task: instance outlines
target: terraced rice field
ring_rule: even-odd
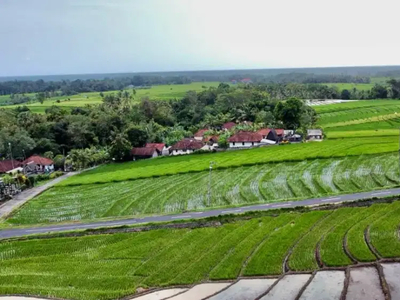
[[[139,287],[150,287],[197,283],[203,280],[217,280],[234,279],[239,276],[268,275],[277,275],[289,271],[312,271],[328,266],[346,266],[358,261],[377,261],[376,251],[381,258],[400,257],[400,240],[398,236],[398,227],[400,223],[400,201],[390,204],[381,204],[368,207],[341,208],[336,210],[314,211],[301,213],[293,212],[247,220],[232,221],[221,226],[192,229],[162,229],[132,233],[119,233],[111,235],[95,235],[80,237],[64,237],[48,239],[35,239],[19,241],[7,241],[0,243],[0,294],[24,294],[73,299],[117,299],[133,293]]]
[[[201,210],[210,207],[222,207],[246,205],[257,203],[268,203],[277,201],[307,199],[328,195],[351,193],[399,185],[398,154],[384,154],[325,159],[286,163],[263,164],[251,166],[216,170],[212,173],[211,201],[208,206],[209,172],[190,173],[153,178],[102,184],[92,184],[80,186],[56,186],[30,201],[10,217],[7,222],[11,224],[29,224],[89,220],[108,217],[140,216],[144,215],[176,213],[184,211]]]
[[[320,118],[318,122],[319,125],[326,129],[336,127],[352,126],[366,123],[379,122],[385,123],[400,118],[400,101],[396,100],[370,100],[368,101],[364,101],[360,103],[361,101],[346,103],[335,104],[330,108],[325,108],[325,106],[329,106],[331,105],[320,106],[316,108]],[[369,102],[371,103],[364,103]]]
[[[234,151],[197,155],[173,157],[165,157],[142,161],[117,164],[108,164],[67,179],[59,184],[64,186],[69,185],[79,185],[97,183],[115,182],[156,176],[171,175],[183,173],[203,171],[208,170],[210,161],[216,162],[214,168],[219,169],[231,167],[249,166],[266,163],[271,163],[301,161],[318,158],[339,158],[357,155],[394,152],[398,150],[398,138],[394,136],[380,137],[378,141],[375,137],[335,140],[328,140],[318,143],[307,143],[265,147],[248,150]]]

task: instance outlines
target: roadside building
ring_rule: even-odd
[[[201,149],[204,145],[204,143],[195,139],[191,138],[186,138],[182,140],[173,145],[170,149],[170,155],[179,155],[190,154],[197,150]]]
[[[25,160],[22,164],[23,164],[25,171],[25,173],[41,173],[43,172],[48,173],[54,171],[54,163],[51,159],[43,157],[37,155],[33,155]]]
[[[311,129],[307,130],[307,140],[310,141],[322,141],[323,139],[323,133],[321,129]]]
[[[261,133],[262,138],[265,139],[266,139],[268,135],[271,130],[272,129],[267,128],[264,128],[260,129],[257,131],[260,135]]]
[[[231,148],[248,148],[260,145],[263,138],[262,135],[257,132],[241,131],[240,131],[228,139],[230,149]]]
[[[133,160],[147,159],[152,158],[158,157],[160,155],[158,151],[155,147],[140,147],[136,148],[133,148],[131,151],[131,155],[133,156]]]

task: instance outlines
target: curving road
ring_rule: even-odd
[[[400,188],[388,189],[368,192],[340,195],[328,197],[318,198],[289,202],[281,202],[265,204],[260,204],[242,207],[210,210],[201,212],[190,212],[176,215],[154,216],[142,218],[135,218],[113,221],[104,221],[89,223],[79,223],[60,225],[55,224],[50,226],[31,228],[20,228],[0,230],[0,238],[7,238],[25,236],[23,235],[50,233],[76,230],[91,229],[103,227],[109,227],[127,225],[133,225],[151,222],[160,222],[189,219],[196,219],[227,214],[237,214],[251,211],[276,209],[283,208],[292,208],[300,206],[310,206],[328,204],[332,204],[342,202],[348,202],[366,199],[377,198],[400,195]]]

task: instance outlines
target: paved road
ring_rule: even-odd
[[[189,219],[195,219],[221,215],[228,214],[237,214],[251,211],[276,209],[283,208],[292,208],[300,206],[309,206],[325,204],[332,204],[342,202],[348,202],[365,199],[369,199],[375,197],[380,198],[390,196],[400,195],[400,188],[395,188],[393,189],[389,189],[367,192],[334,196],[330,197],[316,198],[299,201],[289,202],[281,202],[266,204],[262,204],[243,207],[233,208],[218,209],[200,212],[193,212],[174,215],[154,216],[143,218],[135,218],[113,221],[103,221],[91,223],[79,223],[60,225],[55,224],[50,226],[36,228],[14,229],[10,229],[0,230],[0,238],[6,238],[22,236],[32,234],[48,233],[75,230],[90,229],[102,227],[108,227],[126,225],[133,225],[151,222],[159,222]]]
[[[14,196],[13,199],[8,201],[4,204],[0,206],[0,218],[4,218],[8,216],[11,212],[25,203],[31,199],[35,197],[46,190],[52,186],[69,177],[77,174],[79,172],[70,172],[55,179],[41,186],[26,190]]]

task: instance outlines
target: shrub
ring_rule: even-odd
[[[31,177],[28,177],[29,184],[32,188],[33,187],[36,185],[36,176],[30,176]]]

